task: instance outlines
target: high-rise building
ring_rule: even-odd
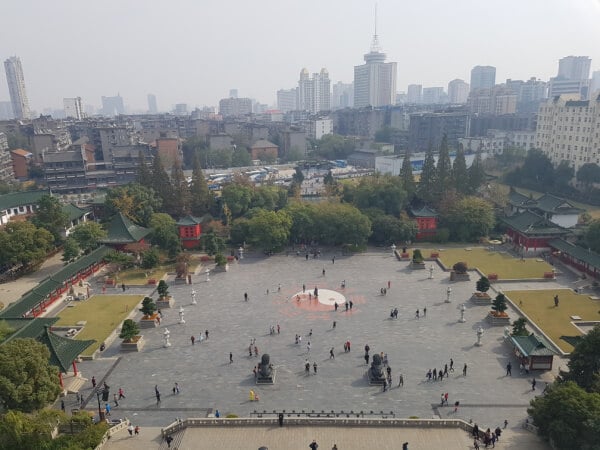
[[[73,98],[63,98],[64,111],[65,117],[80,120],[84,118],[84,113],[83,108],[82,101],[81,97],[77,97]]]
[[[323,67],[319,73],[315,73],[310,77],[307,69],[303,68],[300,75],[297,92],[297,109],[315,114],[321,111],[329,111],[331,108],[331,98],[330,81],[328,71]]]
[[[479,89],[487,89],[492,88],[495,84],[496,72],[496,68],[492,66],[476,66],[471,70],[470,89],[471,92],[475,91]]]
[[[588,56],[567,56],[559,60],[558,77],[573,80],[585,80],[589,79],[591,60]]]
[[[418,104],[422,102],[422,85],[418,84],[409,84],[407,90],[407,103],[412,104]]]
[[[594,94],[600,94],[600,82],[600,71],[594,71],[592,74],[590,85],[590,96]]]
[[[427,104],[436,104],[445,103],[446,95],[444,91],[443,87],[429,87],[423,89],[422,103]]]
[[[157,102],[156,96],[153,94],[148,94],[147,97],[148,108],[148,112],[151,114],[156,114],[158,113]]]
[[[281,89],[277,91],[277,107],[281,112],[286,113],[297,109],[296,103],[297,97],[297,88],[290,89]]]
[[[513,90],[503,85],[497,85],[490,88],[474,90],[469,94],[468,103],[469,109],[472,114],[488,114],[497,115],[512,114],[516,113],[517,97]]]
[[[352,83],[344,83],[340,81],[334,84],[332,89],[333,91],[331,102],[332,109],[338,109],[350,107],[353,107],[354,101],[354,87]]]
[[[448,99],[451,104],[461,104],[466,103],[468,98],[469,92],[469,84],[463,80],[459,79],[454,79],[448,83]]]
[[[224,117],[234,117],[247,115],[253,113],[252,99],[248,98],[226,98],[220,100],[219,105],[219,113]]]
[[[102,114],[106,116],[113,116],[125,114],[125,110],[124,106],[123,99],[118,93],[117,96],[109,97],[101,96],[102,104]]]
[[[536,135],[536,148],[540,149],[548,156],[555,166],[566,160],[577,171],[583,165],[587,163],[594,163],[600,165],[600,138],[598,132],[598,124],[600,124],[600,99],[586,100],[582,101],[576,93],[557,97],[552,97],[540,105],[538,115]]]
[[[31,114],[29,103],[26,91],[23,72],[21,62],[19,57],[13,56],[4,61],[6,75],[12,107],[12,111],[15,118],[20,119],[29,119]]]
[[[537,113],[540,102],[547,97],[547,83],[533,77],[526,81],[507,79],[505,86],[510,89],[517,95],[517,113]]]
[[[377,107],[386,106],[395,104],[396,98],[397,62],[385,62],[386,58],[386,54],[382,52],[379,43],[376,28],[371,45],[370,52],[364,55],[365,64],[354,67],[354,108],[360,108],[368,106]]]

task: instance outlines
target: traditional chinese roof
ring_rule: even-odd
[[[561,239],[550,240],[549,245],[553,248],[578,260],[588,264],[593,267],[600,269],[600,254],[576,245],[570,243]]]
[[[511,228],[516,230],[525,235],[533,236],[546,235],[561,235],[569,233],[569,230],[568,230],[533,212],[528,210],[527,210],[517,214],[499,219]]]
[[[179,220],[176,224],[176,225],[181,226],[191,226],[203,223],[205,219],[205,216],[201,217],[203,218],[199,218],[189,215],[187,215]]]
[[[36,204],[40,200],[43,195],[48,195],[48,191],[25,191],[21,192],[16,192],[0,195],[0,211],[15,207],[23,206],[27,205]]]
[[[514,189],[512,187],[508,195],[508,203],[516,207],[525,208],[531,207],[536,205],[536,200],[531,197],[518,192]]]
[[[13,331],[3,342],[7,342],[16,338],[31,338],[36,339],[42,332],[45,326],[50,326],[60,319],[56,318],[1,318],[0,320],[8,325]]]
[[[509,336],[512,342],[523,356],[527,357],[532,356],[548,356],[556,354],[556,352],[552,350],[550,344],[541,336],[537,336],[532,334],[528,336]]]
[[[438,215],[436,211],[432,209],[427,206],[424,206],[419,209],[410,208],[409,213],[414,217],[438,217]]]
[[[550,194],[544,194],[543,196],[537,199],[537,203],[536,208],[544,212],[555,214],[579,214],[585,211],[583,209],[577,208],[567,201],[563,199]]]
[[[71,203],[70,203],[68,204],[67,204],[62,207],[62,211],[68,215],[68,220],[71,221],[78,219],[82,217],[91,210],[86,208],[84,209],[80,208],[75,205]]]
[[[115,245],[116,244],[124,244],[138,242],[150,233],[149,229],[137,225],[127,218],[122,213],[118,213],[111,221],[108,229],[108,233],[107,237],[101,240],[102,243]]]

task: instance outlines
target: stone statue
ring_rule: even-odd
[[[261,361],[258,367],[257,384],[270,384],[274,383],[274,373],[272,364],[270,362],[270,358],[269,354],[264,353],[261,358]]]
[[[369,379],[371,384],[382,384],[384,379],[381,356],[378,354],[374,354],[372,360],[371,366],[368,371]]]

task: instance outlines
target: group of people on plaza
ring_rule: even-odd
[[[479,449],[482,442],[486,449],[490,445],[495,448],[495,443],[498,442],[502,432],[501,428],[498,426],[493,432],[489,427],[485,432],[481,432],[481,431],[476,423],[473,428],[472,433],[474,441],[473,445],[475,449]],[[505,424],[504,428],[506,428],[508,422],[505,420]]]
[[[450,360],[450,365],[446,364],[444,365],[444,369],[429,369],[426,374],[427,381],[442,381],[444,377],[448,377],[450,372],[454,372],[454,362],[452,358]]]

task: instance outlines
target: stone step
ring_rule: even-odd
[[[68,394],[78,393],[80,389],[84,386],[88,379],[78,376],[76,377],[72,377],[69,379],[65,380],[65,388]]]

